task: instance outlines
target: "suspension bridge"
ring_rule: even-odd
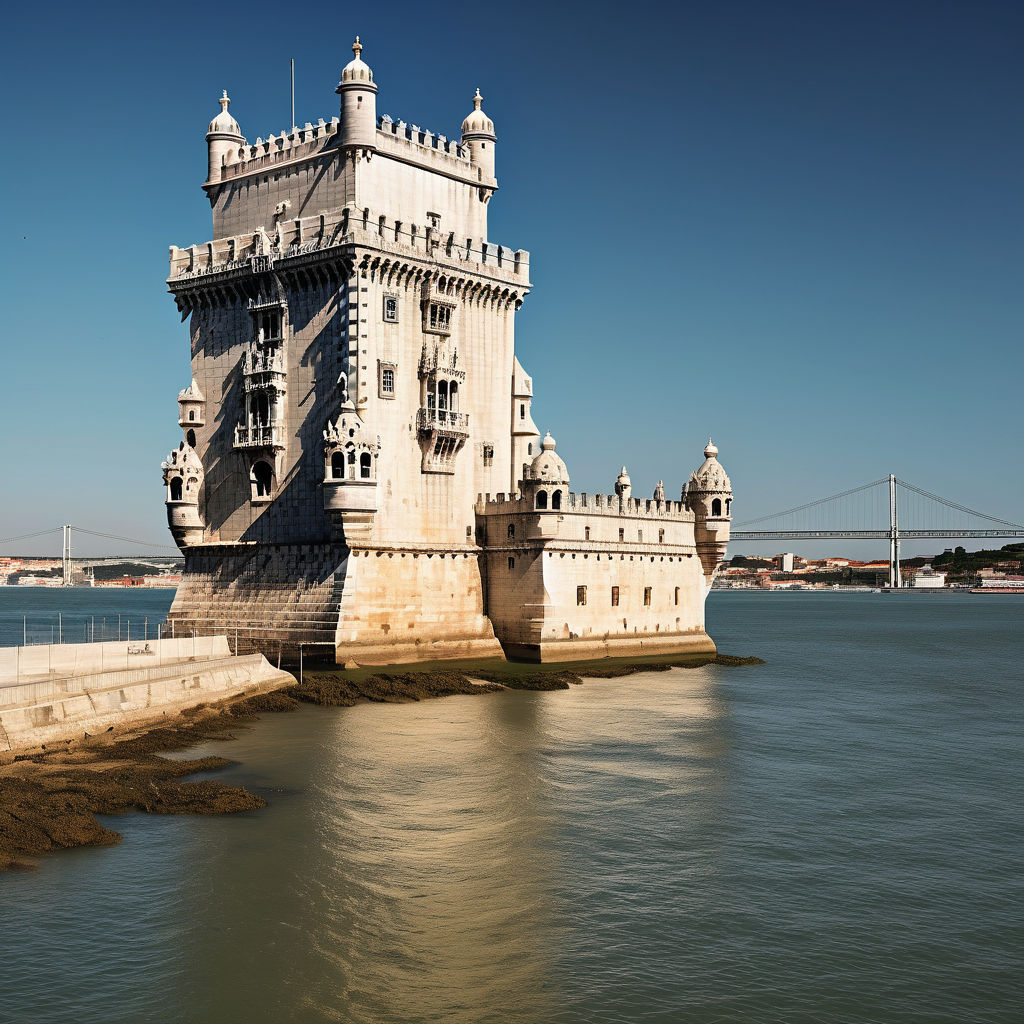
[[[925,490],[890,474],[884,478],[780,512],[733,524],[729,543],[757,542],[768,540],[889,540],[889,587],[901,588],[899,565],[901,540],[920,539],[989,539],[1024,538],[1024,526],[973,509]],[[127,544],[153,552],[179,554],[178,547],[106,533],[66,524],[15,537],[0,539],[0,550],[11,543],[61,534],[64,585],[71,585],[74,565],[100,564],[110,559],[72,559],[72,532]]]
[[[72,586],[75,565],[82,567],[119,561],[119,558],[72,558],[72,533],[83,534],[89,537],[128,544],[152,552],[181,554],[176,546],[94,531],[68,524],[64,524],[18,536],[0,539],[0,549],[6,548],[8,544],[39,538],[54,537],[60,533],[62,544],[62,586]]]
[[[899,567],[901,539],[1024,538],[1024,526],[980,512],[927,491],[890,474],[884,478],[780,512],[733,524],[729,543],[771,540],[811,540],[840,539],[889,541],[889,587],[902,587]]]

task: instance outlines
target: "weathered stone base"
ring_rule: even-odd
[[[341,604],[336,643],[338,664],[374,664],[378,665],[472,658],[503,658],[502,649],[484,612],[478,549],[468,547],[454,551],[412,546],[404,548],[356,548],[351,551]]]
[[[280,657],[295,660],[300,643],[309,654],[314,648],[333,650],[349,553],[348,547],[341,543],[305,544],[240,543],[236,544],[208,544],[185,549],[186,569],[168,616],[168,629],[174,636],[224,634],[237,653],[259,651],[275,662]]]
[[[546,640],[539,644],[508,642],[502,644],[506,657],[511,660],[530,661],[539,663],[599,660],[605,658],[621,658],[684,654],[714,654],[718,651],[713,640],[702,630],[684,633],[638,635],[617,637],[597,637]]]

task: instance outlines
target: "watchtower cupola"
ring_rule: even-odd
[[[706,580],[709,585],[725,553],[730,531],[732,492],[731,481],[717,458],[719,450],[710,438],[704,450],[705,460],[698,469],[693,472],[683,492],[682,499],[694,516],[696,545],[704,570]]]
[[[570,480],[566,464],[557,453],[555,440],[548,431],[541,445],[541,451],[527,468],[522,485],[523,497],[531,500],[534,508],[541,511],[549,510],[558,511],[563,507],[563,503],[569,492]]]
[[[210,123],[206,139],[208,146],[208,182],[212,182],[220,179],[222,166],[233,161],[239,147],[246,143],[236,119],[229,112],[230,99],[225,89],[220,99],[221,111]]]
[[[371,68],[361,59],[362,45],[357,35],[353,44],[353,59],[344,67],[336,91],[341,97],[340,141],[343,146],[352,147],[369,152],[376,151],[376,99],[377,89]]]
[[[495,177],[495,149],[496,139],[493,122],[482,109],[482,97],[478,88],[473,98],[474,110],[465,119],[462,125],[462,144],[468,148],[471,162],[475,166],[480,169],[481,179],[491,182]]]

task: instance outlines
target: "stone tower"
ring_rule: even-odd
[[[486,209],[495,191],[494,126],[476,95],[460,141],[376,112],[377,85],[357,39],[338,86],[341,115],[247,143],[223,95],[220,113],[209,126],[207,195],[213,211],[213,240],[185,248],[172,247],[169,288],[191,330],[192,382],[179,398],[187,452],[172,456],[171,477],[190,451],[204,472],[197,500],[167,499],[174,535],[186,555],[186,574],[170,615],[176,629],[236,629],[264,651],[314,645],[337,651],[340,660],[374,662],[501,652],[483,608],[474,507],[477,494],[507,489],[540,443],[528,410],[532,384],[514,356],[515,314],[530,288],[528,254],[490,241]]]

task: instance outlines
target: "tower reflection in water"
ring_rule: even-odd
[[[551,896],[559,871],[549,841],[553,815],[544,796],[536,739],[536,703],[509,696],[438,702],[428,707],[358,708],[338,717],[332,743],[342,756],[318,779],[317,857],[325,869],[321,888],[335,892],[323,921],[321,954],[337,973],[343,1016],[354,1020],[499,1020],[517,1016],[543,1020],[551,1009],[549,976],[558,939]]]
[[[575,1022],[615,1003],[632,986],[676,993],[704,946],[691,926],[708,912],[708,881],[721,862],[722,818],[728,803],[728,711],[714,679],[699,670],[594,682],[553,693],[514,692],[409,704],[309,710],[268,718],[221,751],[243,763],[223,778],[265,789],[270,806],[248,818],[197,820],[204,837],[187,855],[191,876],[181,911],[196,956],[183,981],[183,999],[206,1008],[211,1019],[373,1022]]]

